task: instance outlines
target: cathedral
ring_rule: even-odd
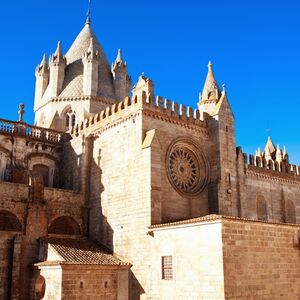
[[[300,298],[300,167],[290,162],[287,149],[274,144],[269,136],[264,149],[258,149],[254,155],[247,155],[236,145],[234,117],[224,86],[220,88],[209,61],[206,79],[195,109],[156,95],[153,82],[143,74],[133,86],[121,49],[111,65],[93,31],[89,16],[84,26],[67,52],[63,51],[62,43],[58,42],[55,52],[50,57],[44,56],[35,71],[34,126],[23,122],[24,105],[20,105],[18,121],[0,119],[0,299],[18,299],[75,300],[80,299],[125,300],[175,300],[270,299],[295,300]]]

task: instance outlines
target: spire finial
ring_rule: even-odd
[[[91,22],[90,18],[91,16],[91,0],[88,0],[87,8],[86,19],[86,24],[90,24]]]
[[[121,49],[118,49],[118,52],[116,60],[117,63],[121,63],[122,61],[122,53]]]
[[[208,70],[211,71],[212,69],[212,64],[211,60],[209,60],[208,65]]]

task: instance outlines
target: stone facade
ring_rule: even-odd
[[[0,119],[0,257],[5,258],[0,265],[0,296],[4,299],[162,299],[298,299],[299,274],[297,257],[299,250],[300,192],[300,167],[289,163],[288,153],[268,139],[265,149],[247,157],[240,147],[236,147],[234,118],[224,87],[220,90],[209,62],[207,77],[196,109],[156,96],[152,80],[141,74],[130,98],[131,81],[120,51],[110,68],[102,48],[93,32],[89,19],[65,56],[60,43],[48,62],[45,56],[36,69],[35,124],[40,126],[31,126],[22,122],[22,109],[18,122]],[[59,238],[63,248],[51,250],[53,238]],[[78,261],[64,253],[85,256]]]

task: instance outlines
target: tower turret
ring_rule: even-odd
[[[144,92],[147,98],[152,97],[153,100],[154,98],[154,88],[153,81],[149,78],[145,77],[143,73],[141,76],[140,75],[138,81],[136,84],[133,88],[132,93],[133,97],[137,96],[135,97],[141,98],[143,94]]]
[[[283,155],[283,160],[288,163],[289,163],[289,157],[285,146],[284,145],[283,153],[282,157]]]
[[[50,72],[49,91],[50,97],[56,97],[59,95],[62,90],[64,80],[66,61],[65,57],[63,55],[60,42],[58,42],[57,48],[54,54],[50,56]]]
[[[82,59],[83,64],[84,68],[83,75],[83,94],[86,95],[91,96],[95,96],[97,95],[98,87],[98,77],[99,59],[98,61],[99,54],[97,50],[95,48],[94,39],[95,38],[91,37],[89,46],[86,52],[84,52]]]
[[[132,84],[131,79],[128,75],[127,69],[127,65],[125,61],[124,60],[123,62],[121,49],[119,49],[118,52],[117,57],[115,61],[112,65],[111,67],[111,71],[113,75],[114,80],[115,94],[118,101],[122,101],[125,97],[129,95]]]
[[[34,106],[34,110],[38,106],[41,100],[48,85],[49,81],[49,66],[48,66],[46,54],[44,54],[41,63],[36,67],[35,74],[36,78],[35,91]]]
[[[199,100],[198,104],[199,110],[207,113],[212,114],[214,113],[216,104],[218,103],[221,97],[221,93],[218,85],[213,72],[212,65],[211,61],[209,61],[208,66],[208,71],[205,82],[202,92],[203,93],[199,95]]]

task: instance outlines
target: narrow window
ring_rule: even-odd
[[[67,130],[69,127],[70,122],[70,118],[69,114],[66,114],[66,125],[65,123]]]
[[[162,256],[162,279],[167,280],[172,280],[173,278],[173,260],[172,256]]]
[[[72,127],[74,127],[76,122],[76,116],[74,113],[72,116]]]

